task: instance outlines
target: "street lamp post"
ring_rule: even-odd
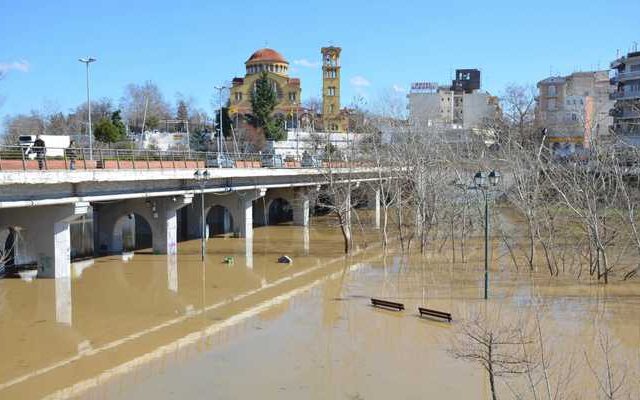
[[[293,104],[295,111],[294,115],[295,119],[294,124],[294,128],[296,135],[296,160],[299,160],[299,130],[298,109],[298,104],[294,100]]]
[[[488,201],[489,189],[498,185],[501,177],[500,172],[493,170],[488,175],[488,183],[487,180],[487,173],[479,171],[475,174],[474,179],[475,188],[482,190],[485,204],[485,213],[484,250],[484,299],[488,300],[489,272],[489,212]]]
[[[205,258],[206,242],[206,225],[204,199],[204,189],[206,181],[209,177],[208,170],[205,169],[204,171],[196,170],[194,177],[199,184],[201,189],[201,259],[203,262]]]
[[[216,86],[213,88],[219,91],[219,120],[220,128],[218,136],[217,144],[217,148],[218,168],[222,168],[222,161],[220,157],[221,146],[223,138],[223,118],[222,107],[223,109],[222,102],[222,91],[228,88],[225,86]]]
[[[93,148],[92,144],[93,140],[92,135],[91,109],[90,99],[89,80],[89,64],[98,60],[92,57],[87,57],[85,58],[81,58],[78,60],[86,65],[86,86],[87,94],[88,116],[89,140],[89,156],[90,160],[93,160]]]

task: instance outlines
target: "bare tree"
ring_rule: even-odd
[[[616,162],[615,153],[606,147],[594,144],[591,149],[591,156],[587,162],[547,163],[543,165],[547,179],[563,201],[564,205],[575,215],[589,241],[590,249],[595,250],[595,259],[590,262],[590,273],[596,273],[598,279],[604,278],[604,282],[608,284],[608,278],[613,266],[610,262],[608,254],[608,248],[613,245],[618,235],[619,226],[612,223],[610,210],[615,206],[619,190],[619,182],[613,174],[615,170],[614,166]]]
[[[125,87],[123,95],[120,100],[120,107],[123,111],[124,117],[128,121],[132,130],[142,131],[147,128],[153,128],[157,127],[160,120],[169,118],[171,114],[171,110],[169,105],[165,100],[158,86],[150,80],[142,84],[129,84]]]
[[[529,367],[529,360],[521,354],[522,346],[530,343],[530,339],[522,334],[522,330],[517,323],[510,325],[505,325],[501,323],[499,316],[491,318],[479,313],[461,322],[457,330],[449,351],[455,358],[480,365],[486,372],[490,387],[492,399],[497,400],[499,396],[497,385],[497,378],[525,373]]]
[[[533,126],[535,99],[535,92],[534,87],[512,84],[507,86],[501,98],[502,105],[506,122],[510,126],[514,128],[512,132],[517,134],[517,138],[510,137],[513,141],[515,139],[525,143],[532,143],[533,135]]]

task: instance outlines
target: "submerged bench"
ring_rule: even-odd
[[[418,308],[421,317],[423,316],[427,316],[440,318],[445,319],[449,322],[451,322],[452,318],[450,313],[435,310],[419,307]]]
[[[404,310],[404,306],[402,303],[398,303],[379,299],[373,298],[371,298],[371,303],[373,306],[380,307],[388,308],[398,310],[396,311]]]

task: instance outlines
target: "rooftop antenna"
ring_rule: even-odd
[[[637,52],[638,50],[638,42],[636,41],[633,42],[634,46],[634,50],[632,51]]]

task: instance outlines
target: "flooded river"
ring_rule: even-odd
[[[497,262],[492,271],[489,302],[482,301],[482,260],[480,250],[470,251],[467,263],[448,263],[433,257],[403,256],[393,249],[384,257],[373,239],[350,258],[343,257],[340,232],[322,219],[310,227],[278,226],[256,228],[253,244],[237,238],[209,238],[206,262],[200,262],[200,240],[181,242],[177,258],[141,253],[106,257],[74,265],[73,280],[0,279],[0,398],[173,399],[199,398],[216,399],[490,399],[486,375],[479,366],[456,359],[447,351],[459,320],[475,312],[500,312],[505,319],[515,318],[536,304],[544,304],[544,325],[551,347],[576,359],[576,368],[584,372],[585,355],[595,349],[600,332],[607,331],[626,366],[628,392],[640,397],[640,281],[607,285],[515,272]],[[452,324],[418,318],[418,305],[452,312],[454,320]],[[380,297],[406,304],[404,313],[370,308],[369,297]],[[593,381],[582,375],[577,378],[589,398],[597,398]],[[292,264],[277,264],[277,258],[285,253],[294,260]],[[231,255],[233,262],[222,262]]]

